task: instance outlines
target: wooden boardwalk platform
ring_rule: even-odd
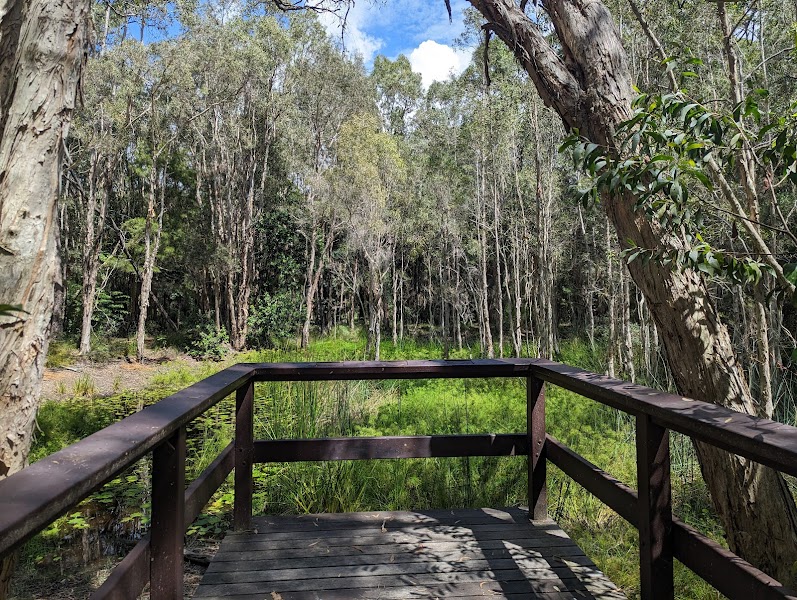
[[[252,533],[228,533],[205,574],[194,598],[206,600],[362,600],[429,598],[586,599],[618,600],[625,598],[553,521],[529,523],[525,509],[467,509],[406,512],[347,513],[254,518]]]

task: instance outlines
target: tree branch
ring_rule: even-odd
[[[746,81],[760,68],[770,61],[784,54],[792,51],[797,50],[797,46],[792,46],[783,49],[768,57],[763,60],[757,65],[745,76],[744,81]]]
[[[767,265],[772,268],[777,280],[787,291],[791,296],[796,292],[795,286],[785,276],[782,267],[775,259],[771,250],[761,236],[753,221],[748,218],[745,210],[715,160],[711,156],[707,164],[722,193],[735,213],[741,217],[741,223],[753,241],[758,252],[762,256]]]
[[[659,56],[662,62],[666,61],[667,55],[663,47],[653,31],[644,17],[640,9],[634,0],[628,0],[630,7],[638,22]],[[667,74],[670,81],[671,91],[676,92],[679,88],[675,75],[671,69],[666,69]]]
[[[554,108],[560,115],[568,129],[579,128],[579,123],[573,117],[581,112],[581,106],[583,102],[583,92],[578,80],[574,77],[565,64],[543,36],[539,29],[512,0],[468,0],[492,25],[492,29],[514,54],[533,81],[538,92],[545,105]]]

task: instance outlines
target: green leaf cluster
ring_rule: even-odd
[[[753,256],[740,256],[713,247],[705,240],[710,212],[717,212],[707,199],[715,189],[715,183],[709,176],[709,163],[718,164],[723,172],[733,174],[742,146],[752,147],[776,176],[797,183],[797,118],[791,114],[772,120],[763,126],[762,102],[769,96],[765,90],[756,90],[726,114],[712,110],[682,93],[639,94],[633,105],[633,115],[616,129],[616,147],[608,148],[583,139],[577,131],[570,134],[559,148],[561,152],[570,151],[574,167],[583,174],[579,187],[579,200],[586,205],[598,201],[603,196],[620,201],[633,196],[636,209],[657,226],[681,240],[680,249],[631,247],[624,254],[630,262],[637,258],[653,259],[682,268],[691,267],[711,276],[722,276],[736,283],[757,283],[764,272],[771,272],[772,268]]]

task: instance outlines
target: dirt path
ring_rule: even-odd
[[[138,363],[122,359],[103,364],[89,363],[78,363],[65,368],[46,368],[42,388],[42,399],[58,400],[79,395],[92,395],[107,396],[127,390],[139,390],[145,388],[156,375],[174,366],[176,362],[195,362],[189,356],[165,357]]]

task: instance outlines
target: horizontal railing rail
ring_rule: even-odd
[[[152,599],[182,597],[184,532],[230,473],[235,472],[234,528],[247,529],[252,516],[253,463],[484,456],[528,456],[529,518],[547,518],[546,464],[549,460],[640,531],[640,574],[643,598],[673,598],[672,559],[677,559],[729,597],[795,598],[783,585],[672,516],[670,494],[669,431],[675,431],[761,463],[782,472],[797,476],[797,428],[736,412],[729,409],[613,379],[542,359],[500,360],[241,364],[230,367],[0,481],[0,556],[4,556],[136,462],[152,453],[152,533],[134,546],[92,598],[135,598],[149,582]],[[300,440],[255,440],[253,435],[255,382],[457,378],[491,378],[527,378],[527,432],[490,434],[335,438]],[[544,383],[550,383],[636,416],[638,493],[546,434]],[[236,396],[235,440],[185,489],[186,425],[233,392]]]
[[[414,436],[350,437],[335,438],[260,440],[254,442],[254,463],[281,462],[321,461],[460,457],[528,455],[528,442],[526,434],[460,434],[454,435]]]
[[[203,380],[87,437],[80,441],[35,463],[0,482],[0,556],[5,554],[42,529],[124,470],[145,456],[180,429],[251,379],[252,367],[236,365]]]
[[[596,374],[577,368],[545,360],[537,359],[530,364],[531,373],[543,380],[583,396],[634,415],[646,415],[662,426],[768,466],[787,474],[797,476],[797,428],[768,419],[751,416],[717,405],[699,401]]]
[[[789,591],[783,588],[779,582],[757,569],[714,541],[677,519],[672,518],[672,555],[727,597],[734,598],[791,598]],[[547,438],[547,459],[576,481],[633,526],[639,529],[638,496],[637,492],[588,461],[550,435]]]

